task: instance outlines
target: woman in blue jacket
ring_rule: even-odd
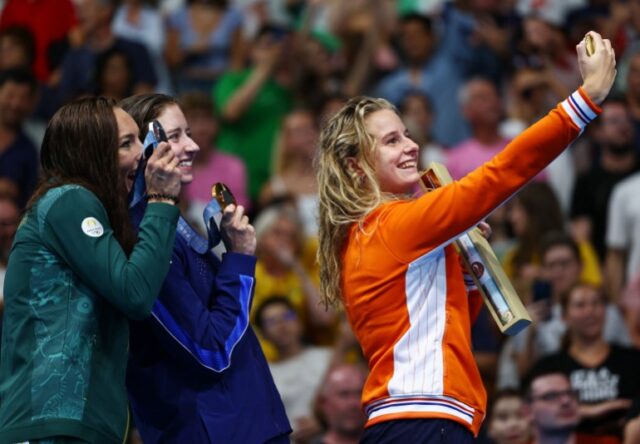
[[[144,442],[243,443],[287,443],[290,428],[282,402],[274,384],[265,359],[249,321],[249,314],[255,281],[255,232],[241,206],[230,205],[224,211],[221,222],[221,234],[227,250],[220,259],[209,250],[205,253],[196,245],[206,242],[181,218],[178,228],[170,269],[149,319],[132,325],[130,357],[127,382],[135,423]],[[183,185],[191,182],[193,160],[199,148],[190,137],[190,129],[180,108],[172,97],[159,94],[145,94],[126,99],[120,104],[134,119],[142,132],[154,118],[162,124],[174,154],[178,157]]]

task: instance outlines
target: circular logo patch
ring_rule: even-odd
[[[81,226],[82,231],[87,235],[91,237],[100,237],[104,232],[103,226],[96,218],[92,217],[87,217],[82,221]]]

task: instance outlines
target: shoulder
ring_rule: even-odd
[[[66,219],[70,219],[75,215],[82,213],[92,214],[100,219],[106,218],[106,211],[97,196],[87,189],[77,184],[67,184],[48,190],[39,200],[36,205],[36,214],[40,226],[54,214],[56,218],[61,217]]]
[[[83,186],[75,184],[67,184],[56,187],[49,190],[42,196],[38,202],[38,212],[48,212],[51,207],[55,205],[68,206],[71,211],[75,208],[90,206],[95,206],[104,207],[95,194]]]
[[[611,344],[611,357],[617,357],[624,361],[627,365],[632,362],[636,363],[636,364],[640,362],[640,350],[634,348],[616,344]]]
[[[637,193],[640,189],[640,171],[628,177],[623,180],[614,188],[614,192],[621,194]]]

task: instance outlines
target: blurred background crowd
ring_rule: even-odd
[[[386,98],[396,106],[420,151],[421,167],[434,160],[445,164],[455,179],[463,176],[499,152],[507,143],[581,85],[574,47],[591,28],[610,39],[617,53],[618,73],[614,94],[602,105],[602,113],[577,142],[522,191],[490,217],[493,246],[535,322],[516,338],[503,337],[485,311],[473,328],[474,351],[492,402],[482,439],[486,442],[528,442],[540,427],[553,427],[559,415],[529,414],[575,400],[580,419],[572,425],[592,442],[621,442],[623,425],[637,416],[640,387],[640,97],[640,0],[23,0],[0,1],[0,276],[4,271],[21,212],[38,179],[38,151],[47,121],[62,104],[82,95],[104,95],[119,100],[133,94],[156,91],[178,96],[200,151],[194,167],[195,181],[183,190],[181,204],[197,225],[214,182],[223,181],[250,212],[258,240],[253,319],[294,430],[293,440],[302,443],[357,442],[365,420],[358,401],[366,373],[358,347],[340,311],[319,305],[317,249],[317,188],[313,160],[322,123],[350,97],[363,94]],[[558,368],[569,377],[572,391],[566,395],[533,397],[525,375],[542,366]]]

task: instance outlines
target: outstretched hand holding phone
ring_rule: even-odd
[[[611,43],[608,39],[603,39],[596,31],[588,31],[587,36],[576,46],[578,59],[579,67],[583,80],[582,88],[588,95],[591,100],[598,104],[602,103],[608,94],[613,84],[616,74],[616,63],[615,54],[612,48]],[[589,55],[587,51],[587,41],[590,37],[592,41],[589,46],[593,45],[593,54]]]

